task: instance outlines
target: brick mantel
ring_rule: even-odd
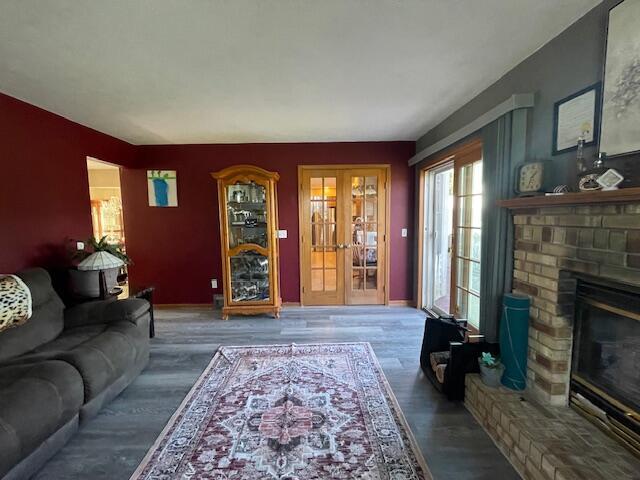
[[[632,284],[640,285],[640,199],[627,203],[528,207],[512,211],[515,233],[513,291],[530,296],[532,305],[530,313],[528,375],[529,388],[540,400],[553,405],[566,405],[568,398],[576,272]]]

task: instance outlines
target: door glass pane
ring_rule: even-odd
[[[354,268],[352,272],[352,290],[356,291],[365,289],[364,288],[364,269],[358,269]]]
[[[313,223],[311,229],[311,244],[314,246],[323,246],[325,242],[324,239],[324,225],[321,223]]]
[[[480,311],[480,306],[479,297],[475,295],[468,294],[468,309],[467,318],[470,324],[478,329],[479,325]]]
[[[476,262],[469,262],[469,290],[477,294],[481,293],[480,292],[480,264]]]
[[[377,266],[377,249],[373,248],[367,248],[366,251],[366,256],[365,260],[367,266]]]
[[[354,199],[357,198],[362,198],[364,195],[365,188],[364,183],[365,179],[362,177],[352,177],[352,196]]]
[[[324,220],[325,222],[334,223],[336,222],[336,201],[327,201],[325,203]]]
[[[352,260],[353,258],[352,265],[355,267],[360,267],[364,266],[364,251],[363,247],[353,247],[351,248],[352,256]]]
[[[457,255],[460,257],[469,258],[473,260],[480,261],[481,247],[481,229],[477,228],[457,228]]]
[[[364,218],[366,222],[377,222],[377,199],[366,198]]]
[[[366,244],[370,246],[376,246],[377,244],[377,224],[367,224],[366,227]]]
[[[366,289],[370,290],[373,289],[373,290],[377,289],[377,269],[373,268],[367,268],[366,271]]]
[[[477,261],[480,261],[481,249],[481,229],[471,229],[471,239],[470,254],[470,258]]]
[[[325,234],[324,241],[326,246],[335,246],[337,242],[336,233],[336,224],[326,224],[325,227]]]
[[[323,202],[321,201],[311,201],[311,221],[314,222],[322,222],[323,220]]]
[[[264,186],[251,182],[226,186],[228,227],[229,235],[229,248],[234,248],[243,244],[255,244],[263,247],[267,246],[267,218],[266,190]]]
[[[427,292],[425,305],[450,314],[451,264],[451,243],[453,231],[453,167],[448,167],[442,170],[433,172],[427,177],[426,192],[429,201],[427,205],[425,223],[428,227],[427,243],[425,259],[426,280],[425,284]]]
[[[323,193],[325,201],[336,201],[336,191],[337,179],[334,177],[324,177],[324,188]]]
[[[352,237],[351,242],[355,245],[364,245],[365,241],[364,228],[365,228],[364,224],[360,223],[353,223],[351,229],[352,227]]]
[[[311,200],[321,200],[323,197],[323,179],[315,177],[310,179],[310,196]]]
[[[269,271],[268,258],[255,251],[245,251],[230,257],[231,291],[231,296],[233,301],[260,301],[269,299]]]
[[[369,198],[373,197],[377,197],[377,184],[378,178],[375,176],[365,177],[365,195]]]

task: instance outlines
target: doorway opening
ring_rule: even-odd
[[[93,232],[93,237],[98,241],[104,237],[109,244],[118,245],[126,252],[126,241],[123,217],[123,212],[120,175],[120,167],[91,157],[87,157],[87,167],[90,198],[90,204]],[[119,277],[118,285],[123,288],[125,295],[127,290],[126,273],[123,266],[123,274]]]

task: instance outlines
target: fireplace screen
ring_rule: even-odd
[[[590,298],[581,299],[577,318],[578,322],[577,337],[574,346],[574,356],[575,360],[573,373],[578,379],[588,382],[606,395],[636,411],[640,411],[640,315]]]
[[[579,277],[576,299],[576,308],[571,385],[571,404],[595,423],[620,440],[636,454],[640,455],[640,288],[617,284],[602,279],[586,281]]]

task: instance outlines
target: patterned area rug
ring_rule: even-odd
[[[432,478],[369,343],[337,344],[286,345],[243,347],[221,347],[165,428],[154,445],[131,478],[136,480],[205,479],[272,480],[361,479],[420,480]]]

